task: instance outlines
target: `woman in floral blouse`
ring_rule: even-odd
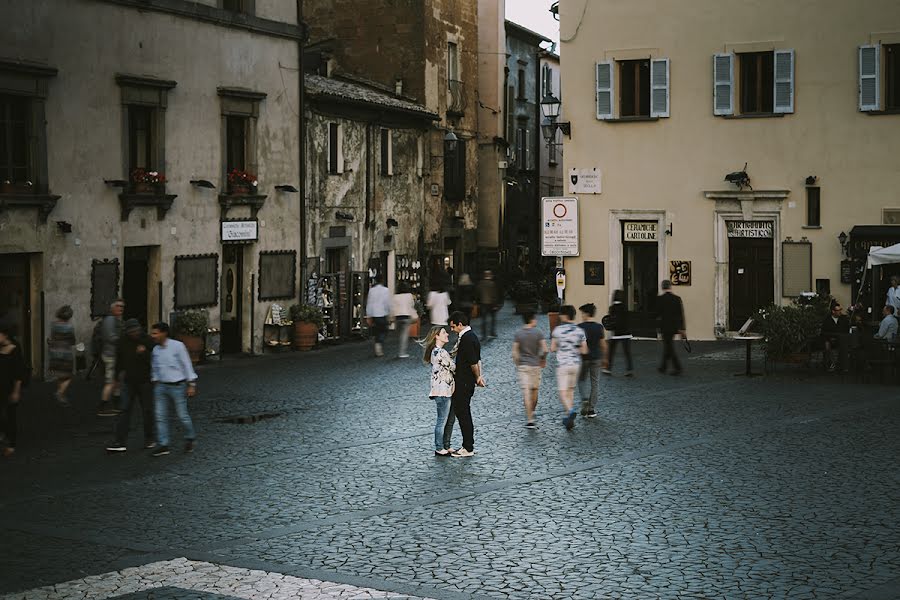
[[[431,383],[429,397],[436,402],[437,418],[434,431],[435,439],[435,455],[441,457],[451,456],[452,450],[444,447],[444,431],[450,410],[451,397],[455,386],[454,382],[455,362],[444,347],[449,341],[449,335],[445,327],[433,327],[425,339],[425,350],[423,358],[424,363],[431,366]]]

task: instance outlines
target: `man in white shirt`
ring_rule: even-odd
[[[154,386],[154,392],[158,446],[152,455],[156,457],[170,454],[168,413],[170,400],[174,405],[176,413],[184,428],[186,441],[185,452],[189,453],[194,450],[196,435],[192,421],[187,408],[187,398],[195,396],[197,376],[193,368],[187,349],[182,342],[169,338],[169,325],[160,321],[151,328],[151,337],[157,345],[153,348],[151,361],[151,380]]]
[[[900,277],[896,276],[892,276],[890,279],[890,286],[887,291],[886,297],[885,306],[892,306],[894,309],[894,314],[900,314],[900,286]]]
[[[889,341],[893,341],[898,332],[898,324],[897,320],[894,316],[895,312],[893,306],[887,305],[883,307],[883,317],[878,331],[874,336],[875,339],[880,339]]]
[[[375,279],[375,284],[369,291],[366,307],[366,315],[369,326],[374,329],[375,339],[375,354],[379,357],[383,356],[383,344],[388,328],[389,316],[391,312],[391,296],[390,292],[383,284],[383,277],[379,274]]]

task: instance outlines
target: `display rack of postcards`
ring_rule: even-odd
[[[340,339],[341,314],[340,307],[340,279],[339,274],[324,274],[318,277],[317,299],[320,301],[316,304],[321,308],[323,319],[323,324],[320,334],[325,341]]]
[[[290,349],[291,343],[291,332],[293,324],[286,308],[279,303],[273,303],[268,309],[263,329],[264,350],[271,351],[286,351]]]
[[[417,259],[404,255],[399,255],[396,260],[396,281],[398,285],[404,283],[409,286],[410,292],[417,298],[421,298],[422,288],[422,274],[421,263]]]
[[[350,333],[354,336],[366,336],[368,328],[365,316],[365,311],[368,289],[366,272],[354,272],[351,274],[350,297]]]

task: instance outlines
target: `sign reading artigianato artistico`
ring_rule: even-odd
[[[542,256],[578,256],[579,252],[578,228],[578,206],[577,199],[573,197],[543,197],[542,202],[543,225],[542,230]]]
[[[729,238],[773,238],[773,221],[727,221],[727,234]]]

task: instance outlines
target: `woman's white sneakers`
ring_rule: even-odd
[[[464,448],[461,448],[455,452],[450,456],[455,457],[470,457],[475,455],[474,451],[469,451]]]

